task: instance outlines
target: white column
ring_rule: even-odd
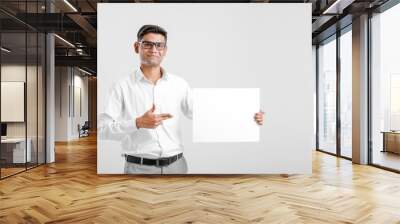
[[[51,163],[55,161],[55,147],[54,143],[55,125],[55,69],[54,71],[55,65],[55,57],[54,50],[55,46],[54,41],[54,35],[50,33],[46,37],[46,56],[47,66],[46,83],[47,87],[46,96],[46,104],[47,102],[46,111],[46,163]]]
[[[353,96],[352,105],[352,162],[359,164],[368,164],[368,81],[368,16],[365,14],[353,20],[352,29],[352,53],[353,51],[352,60],[353,65],[352,68],[352,92]]]
[[[55,45],[54,34],[50,33],[46,35],[46,97],[46,163],[50,163],[55,162],[55,146],[54,142],[55,128]],[[54,6],[50,1],[46,1],[47,12],[54,12]]]

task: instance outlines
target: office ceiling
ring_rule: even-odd
[[[313,44],[317,43],[336,32],[337,27],[340,28],[346,26],[351,23],[352,17],[357,15],[367,10],[371,10],[387,2],[389,0],[340,0],[338,5],[335,0],[282,0],[220,1],[209,0],[197,1],[171,1],[109,0],[47,0],[50,5],[46,11],[46,0],[34,1],[6,0],[1,0],[0,5],[0,22],[2,33],[17,33],[23,31],[27,28],[31,30],[54,32],[61,38],[56,37],[56,65],[66,65],[83,67],[94,72],[96,71],[96,45],[97,13],[97,3],[103,3],[107,2],[118,3],[138,3],[157,2],[155,3],[190,2],[196,3],[205,2],[232,2],[273,3],[312,3],[312,28]],[[14,46],[23,45],[21,38],[11,38],[12,34],[7,34],[8,42],[14,41]],[[51,7],[53,13],[48,13]],[[338,19],[342,22],[337,23]]]

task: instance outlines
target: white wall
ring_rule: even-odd
[[[55,141],[68,141],[68,128],[67,121],[69,116],[68,111],[69,104],[68,103],[69,98],[68,93],[68,87],[70,83],[68,73],[68,67],[56,67],[55,70]]]
[[[317,57],[316,59],[317,50],[315,45],[313,45],[312,48],[312,74],[314,77],[313,101],[313,136],[314,134],[313,143],[314,149],[316,149],[316,127],[317,123],[316,118],[316,110],[317,102],[316,104],[317,99],[316,84],[317,86],[316,80],[316,76],[317,72],[316,69]]]
[[[1,65],[1,81],[13,81],[26,82],[26,71],[27,73],[28,79],[30,87],[36,86],[36,81],[31,76],[36,76],[36,66],[29,66],[25,67],[25,65],[11,64],[6,65]],[[36,87],[32,88],[27,88],[27,105],[31,108],[27,109],[28,129],[28,138],[31,133],[35,132],[36,136],[36,123],[37,117],[35,112],[37,107],[36,100]],[[26,122],[8,122],[7,129],[7,133],[8,137],[25,137],[25,130]],[[7,110],[10,108],[0,108],[3,110]]]
[[[74,83],[73,81],[74,90],[73,94],[76,94],[70,99],[74,99],[74,102],[71,102],[74,106],[71,111],[72,111],[71,127],[70,134],[73,138],[78,138],[79,133],[77,128],[78,124],[83,125],[85,121],[88,121],[88,77],[86,76],[82,76],[82,74],[79,70],[75,69],[74,72]],[[80,95],[80,99],[79,98],[79,93]],[[77,92],[80,91],[80,93]],[[81,101],[80,103],[79,100]],[[78,110],[80,109],[81,111]]]
[[[69,67],[56,67],[55,96],[55,131],[56,129],[55,138],[56,141],[67,141],[79,138],[78,137],[78,124],[83,125],[88,119],[88,78],[81,72],[75,68]],[[83,112],[79,113],[79,108],[76,107],[77,103],[79,105],[78,91],[80,88],[81,99],[82,111]]]
[[[19,81],[27,83],[26,82],[25,78],[26,72],[26,68],[29,72],[33,68],[30,66],[27,68],[23,65],[14,64],[10,64],[8,65],[2,65],[1,68],[1,81]],[[10,122],[12,123],[7,123],[7,136],[10,137],[25,137],[25,122]],[[6,110],[9,108],[1,108],[1,110]],[[30,74],[30,72],[27,73]]]

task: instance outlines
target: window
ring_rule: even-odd
[[[341,141],[340,154],[345,157],[352,158],[352,38],[351,25],[348,28],[344,30],[340,37],[340,123],[340,137]]]
[[[399,61],[400,55],[400,34],[398,31],[398,26],[400,19],[400,5],[397,5],[379,14],[375,14],[371,20],[372,43],[371,56],[372,60],[371,83],[371,125],[372,145],[371,160],[373,164],[397,170],[400,170],[400,77],[400,65]]]
[[[332,153],[336,153],[336,40],[334,36],[331,40],[319,46],[318,51],[318,113],[318,149],[325,151]]]

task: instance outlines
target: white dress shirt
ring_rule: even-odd
[[[162,69],[162,77],[157,81],[155,85],[144,76],[139,67],[135,72],[117,82],[110,94],[104,112],[99,115],[99,126],[98,130],[100,135],[103,139],[120,140],[122,145],[123,154],[127,154],[149,158],[169,157],[183,152],[183,147],[181,139],[180,116],[181,112],[190,119],[192,118],[192,103],[191,90],[187,82],[179,77],[169,73]],[[136,128],[136,119],[152,108],[153,103],[155,106],[155,114],[164,113],[170,113],[173,117],[164,121],[154,129],[140,128]]]

